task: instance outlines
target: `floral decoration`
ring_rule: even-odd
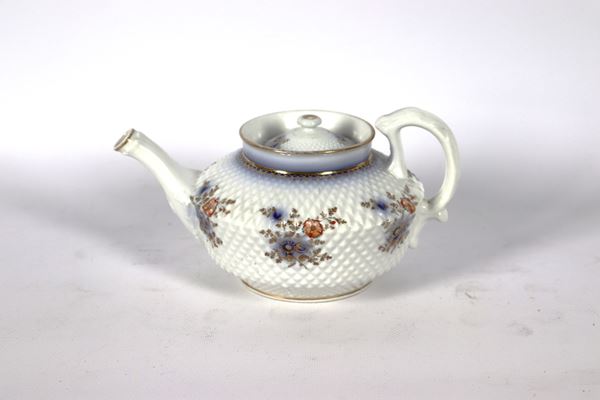
[[[219,185],[213,185],[208,181],[204,181],[196,195],[189,197],[194,207],[195,213],[199,223],[199,227],[213,247],[217,247],[223,243],[221,239],[217,236],[215,229],[218,225],[215,221],[218,217],[227,215],[231,213],[230,206],[236,202],[236,199],[222,198],[216,195],[219,189]]]
[[[272,221],[272,228],[262,230],[258,232],[266,238],[271,246],[270,250],[263,254],[278,263],[285,263],[289,267],[299,266],[305,268],[311,266],[318,266],[322,262],[332,259],[330,255],[322,250],[322,245],[326,243],[323,237],[327,231],[334,230],[338,226],[348,222],[337,215],[337,207],[330,208],[326,211],[322,211],[318,216],[311,218],[302,218],[297,209],[292,208],[287,217],[281,209],[274,207],[260,208],[259,212]]]
[[[415,216],[416,210],[416,196],[411,194],[407,184],[403,189],[402,194],[398,196],[390,192],[386,192],[386,199],[370,199],[361,203],[361,206],[376,211],[385,218],[380,225],[381,225],[385,231],[386,242],[378,247],[379,251],[392,253],[398,246],[405,242],[409,234],[409,228]]]

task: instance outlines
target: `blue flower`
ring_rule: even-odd
[[[385,211],[388,209],[388,205],[385,201],[381,200],[379,200],[375,202],[375,206],[376,206],[378,210]]]
[[[389,252],[393,252],[398,246],[405,242],[409,234],[410,230],[410,226],[414,218],[414,215],[403,215],[400,217],[395,219],[386,230],[386,244],[380,247],[380,250]]]
[[[279,209],[275,208],[271,214],[271,218],[276,221],[280,221],[283,217],[283,211]]]
[[[296,259],[301,257],[307,253],[310,249],[310,245],[305,241],[298,237],[293,237],[291,238],[286,238],[282,239],[275,244],[275,250],[280,254],[282,258],[287,259]]]
[[[199,188],[198,193],[197,195],[200,196],[206,192],[211,186],[209,181],[205,181],[201,187]]]

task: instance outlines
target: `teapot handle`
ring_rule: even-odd
[[[432,198],[423,200],[418,207],[419,214],[411,236],[410,244],[413,248],[417,246],[417,237],[425,221],[431,218],[435,218],[444,223],[448,217],[446,207],[454,194],[459,177],[459,154],[457,144],[453,134],[448,126],[438,117],[426,111],[412,107],[398,110],[378,118],[375,125],[388,139],[390,143],[391,154],[389,160],[388,170],[399,179],[405,179],[409,177],[405,162],[400,133],[403,127],[414,126],[422,128],[433,134],[441,144],[445,154],[445,176],[439,192]]]

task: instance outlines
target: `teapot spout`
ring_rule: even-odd
[[[120,153],[131,157],[137,160],[150,170],[162,187],[166,195],[169,204],[172,209],[184,223],[188,229],[192,229],[187,213],[188,207],[190,204],[190,198],[200,174],[200,172],[195,170],[184,168],[172,159],[164,150],[142,133],[131,128],[122,136],[114,146],[114,150]]]

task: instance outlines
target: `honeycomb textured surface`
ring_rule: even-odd
[[[205,243],[210,254],[219,266],[259,290],[277,296],[295,299],[306,299],[338,296],[360,288],[398,263],[406,250],[409,240],[403,240],[391,251],[383,251],[379,248],[389,240],[389,233],[381,225],[389,215],[383,210],[366,207],[364,203],[371,200],[378,204],[379,199],[389,199],[389,193],[401,195],[409,192],[416,205],[423,199],[423,187],[415,177],[400,181],[385,169],[386,157],[374,151],[371,165],[355,171],[329,176],[284,176],[249,168],[242,160],[239,150],[210,165],[201,175],[197,183],[197,190],[205,191],[207,187],[218,188],[211,192],[218,199],[228,199],[227,211],[215,213],[211,218],[211,226],[218,239],[218,245],[206,236],[206,223],[203,231],[198,221],[198,206],[189,204],[190,225],[196,236]],[[308,261],[316,259],[316,265]],[[292,225],[285,225],[289,219]],[[270,237],[267,231],[274,232]]]

